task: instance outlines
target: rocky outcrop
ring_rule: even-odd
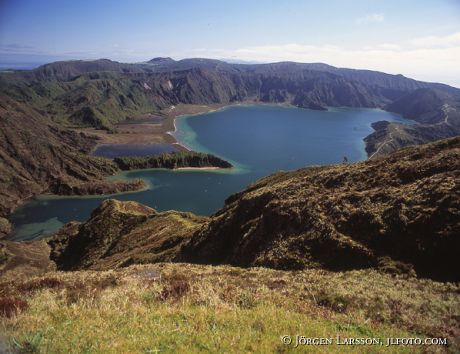
[[[308,168],[292,172],[279,173],[262,179],[244,191],[228,198],[223,209],[214,215],[206,226],[198,231],[184,248],[183,256],[186,261],[217,264],[226,263],[241,266],[262,266],[286,269],[298,269],[312,267],[321,267],[338,270],[373,267],[396,272],[415,272],[419,275],[439,279],[460,280],[460,273],[456,264],[456,254],[460,246],[460,137],[436,143],[405,149],[383,158],[378,158],[360,163]]]
[[[188,152],[184,152],[164,153],[159,155],[142,157],[119,157],[114,159],[114,161],[122,171],[123,170],[158,168],[164,168],[171,169],[192,167],[197,168],[213,167],[224,168],[231,168],[232,166],[230,163],[216,156],[209,154],[190,151]]]
[[[8,235],[12,230],[12,226],[10,223],[6,218],[0,217],[0,240]]]
[[[106,200],[98,208],[94,210],[89,220],[81,224],[73,222],[68,224],[49,240],[52,250],[51,257],[61,270],[90,269],[111,269],[132,264],[149,263],[174,260],[178,256],[181,245],[190,238],[193,233],[206,222],[207,218],[195,216],[189,213],[171,212],[158,213],[153,209],[135,202],[122,202],[114,200]]]

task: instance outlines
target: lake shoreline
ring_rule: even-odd
[[[176,136],[177,130],[176,119],[218,112],[232,107],[257,106],[270,106],[292,108],[309,109],[296,106],[287,102],[281,103],[274,103],[249,100],[240,102],[230,103],[197,105],[187,104],[180,104],[176,106],[171,106],[155,113],[146,114],[142,116],[142,123],[136,123],[136,119],[119,123],[116,126],[120,133],[110,134],[106,131],[89,128],[72,129],[97,138],[98,141],[88,154],[93,155],[97,148],[102,145],[109,144],[134,144],[139,145],[162,144],[169,144],[181,151],[188,152],[194,150],[178,140]],[[364,148],[366,152],[366,159],[370,158],[374,153],[370,148],[372,144],[371,139],[379,130],[372,127],[373,132],[363,138]],[[358,109],[381,110],[390,113],[382,108],[376,107],[327,107],[329,112],[335,109]],[[152,117],[152,123],[146,123],[148,117]]]

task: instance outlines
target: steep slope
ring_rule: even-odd
[[[33,276],[37,276],[42,275],[47,272],[56,270],[56,266],[54,262],[50,260],[50,251],[51,249],[47,243],[43,240],[37,241],[17,242],[4,240],[0,240],[0,279],[3,281],[16,281],[25,280]]]
[[[460,273],[456,264],[456,254],[460,246],[460,137],[436,143],[402,150],[386,157],[355,164],[308,168],[292,172],[279,173],[262,179],[244,191],[228,198],[224,208],[213,216],[209,224],[194,235],[190,243],[184,247],[184,259],[189,261],[215,264],[226,263],[242,266],[265,266],[285,269],[315,267],[324,267],[337,270],[372,267],[405,272],[414,269],[418,275],[444,279],[460,279]]]
[[[395,112],[423,124],[429,124],[440,123],[444,117],[443,105],[447,100],[452,100],[452,96],[446,92],[438,90],[425,88],[427,89],[418,89],[410,93],[395,101],[386,107],[388,111]]]

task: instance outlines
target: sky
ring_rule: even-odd
[[[340,67],[377,70],[393,74],[400,74],[420,80],[441,82],[460,87],[460,0],[222,0],[53,0],[0,0],[0,65],[19,66],[26,64],[40,64],[57,60],[106,58],[124,62],[138,62],[161,56],[168,56],[176,59],[200,57],[250,62],[273,62],[280,61],[321,62]]]

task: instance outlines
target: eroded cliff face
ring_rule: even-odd
[[[456,264],[456,254],[460,248],[460,137],[440,142],[401,150],[386,157],[359,163],[307,168],[296,171],[276,174],[262,179],[244,191],[228,198],[223,209],[214,215],[209,223],[197,232],[183,250],[183,259],[194,262],[248,266],[262,266],[286,269],[299,269],[311,267],[321,267],[338,270],[373,267],[396,272],[415,272],[419,275],[441,279],[460,279],[460,273]]]
[[[290,62],[255,65],[241,65],[206,59],[188,59],[179,61],[163,61],[159,64],[124,64],[107,60],[56,62],[48,64],[34,70],[0,75],[0,92],[14,99],[18,98],[29,105],[40,108],[47,112],[54,121],[64,124],[74,124],[109,129],[115,123],[137,114],[150,113],[176,104],[227,104],[250,100],[254,101],[291,104],[301,107],[315,109],[325,109],[329,106],[366,107],[384,107],[402,98],[418,89],[429,88],[441,90],[459,95],[460,91],[445,85],[421,82],[401,76],[363,70],[340,69],[323,64],[307,64]]]

